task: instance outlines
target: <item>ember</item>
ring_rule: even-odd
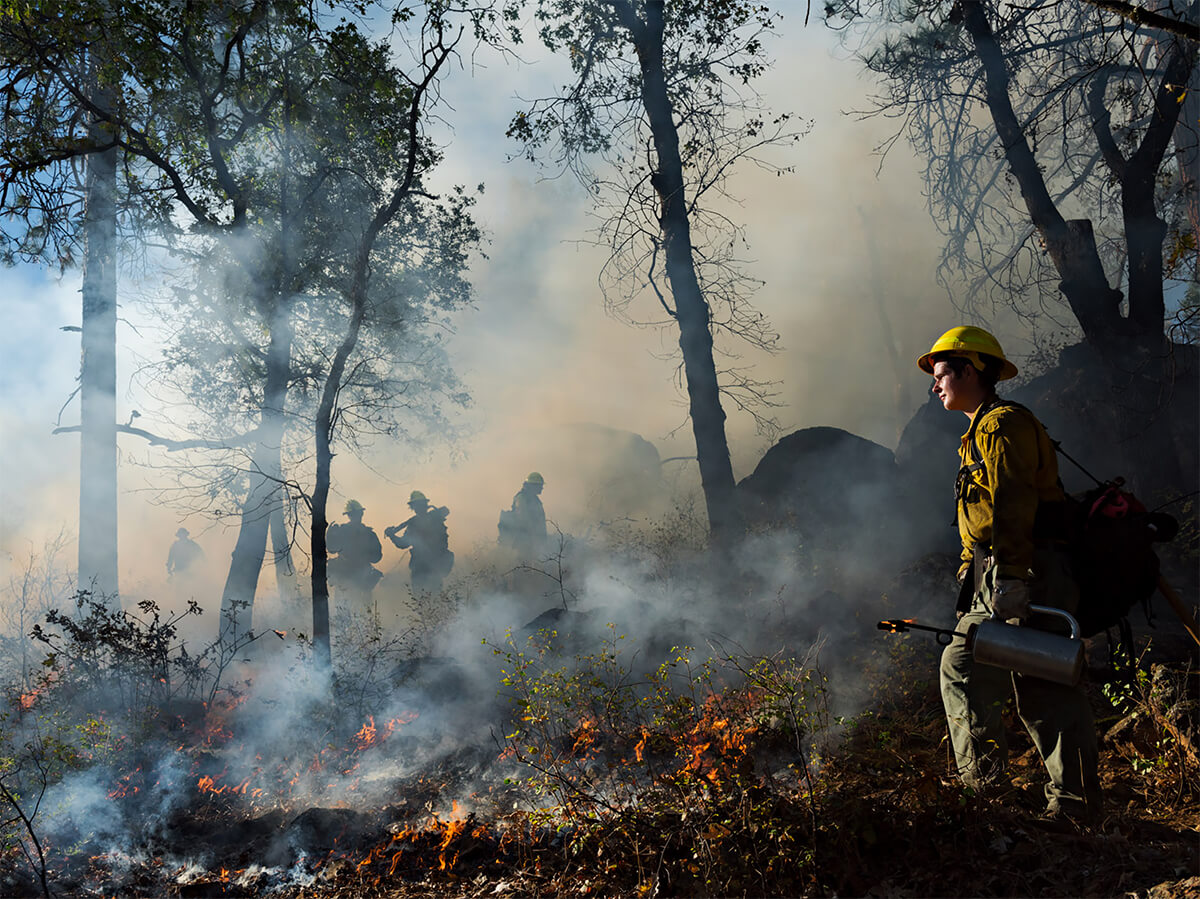
[[[141,774],[142,769],[139,767],[133,771],[126,774],[119,779],[118,783],[107,795],[109,800],[124,798],[129,795],[138,793],[141,787],[133,782],[137,776]]]

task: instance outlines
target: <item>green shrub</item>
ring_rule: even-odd
[[[504,737],[504,752],[529,772],[523,781],[534,816],[568,834],[573,857],[638,890],[669,880],[672,889],[721,894],[775,890],[804,873],[797,863],[814,831],[808,740],[829,726],[825,678],[813,664],[781,656],[754,657],[723,653],[704,655],[689,647],[675,647],[666,660],[646,672],[634,672],[635,652],[611,624],[597,652],[564,658],[554,653],[555,632],[542,632],[521,644],[511,635],[492,650],[501,661],[502,683],[513,699],[513,722]]]

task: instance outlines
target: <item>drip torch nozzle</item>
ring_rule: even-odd
[[[965,639],[964,635],[951,630],[918,624],[915,619],[888,619],[877,622],[877,628],[889,633],[904,633],[914,630],[928,631],[935,634],[939,645],[948,645],[956,637],[961,637]]]

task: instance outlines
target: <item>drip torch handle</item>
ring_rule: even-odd
[[[1070,638],[1076,640],[1080,639],[1080,626],[1077,620],[1074,616],[1062,609],[1051,607],[1031,604],[1029,608],[1031,612],[1035,613],[1052,615],[1062,618],[1067,622],[1071,629]],[[1002,620],[993,613],[992,620]]]
[[[956,637],[965,637],[965,635],[957,633],[956,631],[919,624],[912,620],[906,619],[892,619],[877,622],[877,628],[892,633],[905,633],[911,630],[927,631],[935,634],[937,643],[943,646],[947,645]]]

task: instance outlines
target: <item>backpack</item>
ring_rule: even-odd
[[[1095,481],[1098,486],[1079,494],[1066,494],[1065,510],[1055,510],[1044,516],[1040,507],[1037,518],[1055,521],[1056,537],[1065,541],[1074,578],[1079,587],[1079,604],[1074,617],[1078,620],[1082,636],[1090,637],[1119,625],[1126,645],[1131,637],[1127,615],[1139,603],[1150,621],[1150,600],[1158,585],[1160,563],[1152,543],[1172,540],[1178,530],[1177,520],[1165,513],[1148,511],[1136,497],[1123,489],[1124,478],[1101,483],[1062,449],[1060,442],[1050,439],[1056,451]],[[975,426],[985,413],[996,407],[1026,408],[1014,402],[1002,401],[983,410],[976,416],[968,433],[969,452],[974,463],[969,470],[976,470],[983,465],[982,455],[974,441]]]
[[[513,541],[515,533],[519,530],[514,510],[501,510],[498,523],[499,541],[502,543]]]
[[[1176,520],[1165,513],[1149,512],[1135,496],[1122,489],[1123,479],[1119,478],[1068,498],[1071,531],[1068,535],[1068,544],[1074,576],[1080,588],[1080,604],[1076,614],[1083,636],[1092,636],[1122,623],[1134,606],[1140,604],[1149,622],[1150,618],[1150,600],[1158,585],[1161,564],[1152,544],[1172,539],[1179,528]]]

